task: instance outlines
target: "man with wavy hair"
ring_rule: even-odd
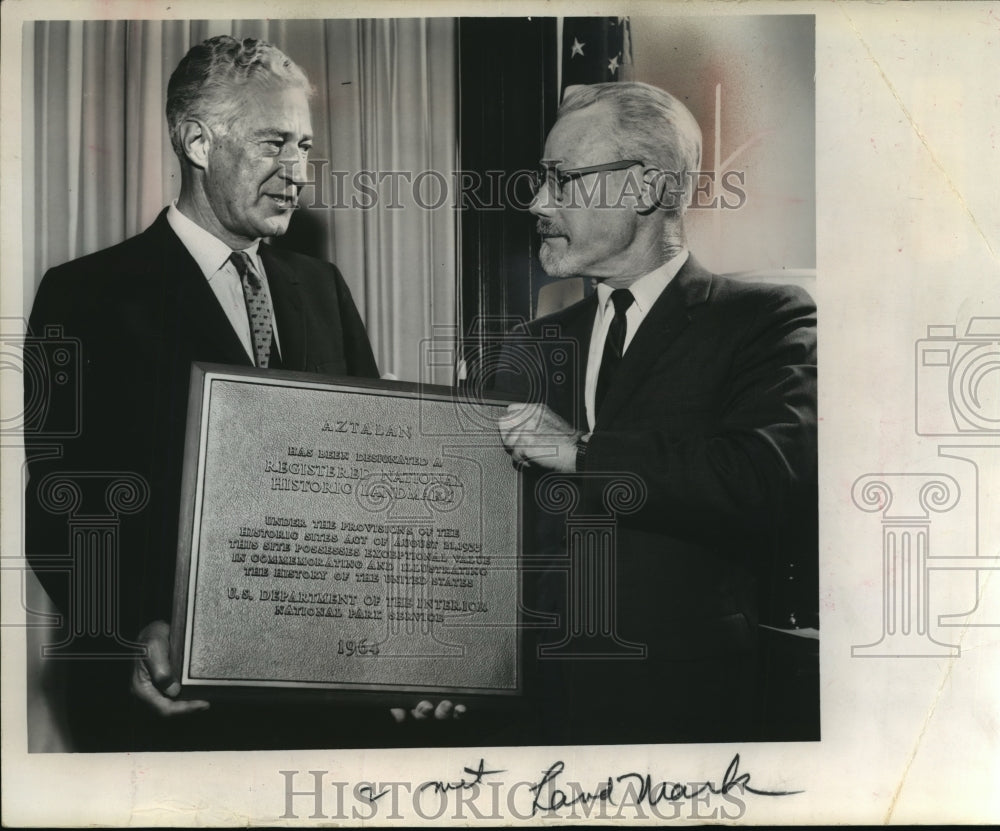
[[[52,598],[67,620],[79,614],[81,601],[114,621],[114,644],[90,644],[93,658],[70,662],[67,708],[73,747],[80,750],[337,745],[339,737],[329,710],[301,707],[277,720],[248,705],[222,705],[214,715],[206,702],[177,700],[179,687],[167,660],[189,380],[193,361],[377,378],[378,372],[366,331],[344,279],[332,264],[269,246],[263,239],[285,234],[305,180],[305,165],[312,141],[309,100],[312,90],[304,72],[275,46],[258,40],[216,36],[190,49],[169,80],[166,111],[172,146],[181,164],[181,193],[144,232],[113,247],[49,270],[40,285],[29,324],[35,334],[60,325],[66,337],[79,339],[83,369],[80,436],[61,441],[60,458],[45,458],[30,447],[26,552]],[[135,513],[119,519],[117,591],[109,596],[74,583],[74,575],[52,568],[51,554],[65,550],[67,535],[39,491],[49,473],[67,473],[81,488],[95,487],[101,471],[137,473],[148,488],[148,500]],[[145,645],[145,655],[135,660],[107,660],[125,642]],[[47,415],[54,425],[67,415],[55,408]]]

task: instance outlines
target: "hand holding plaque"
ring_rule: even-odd
[[[165,621],[157,620],[144,627],[137,640],[146,646],[147,654],[134,660],[131,682],[131,693],[151,710],[164,717],[180,716],[209,709],[209,702],[200,700],[176,700],[181,691],[181,687],[172,670],[169,659],[170,627]]]

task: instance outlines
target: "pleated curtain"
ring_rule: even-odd
[[[262,38],[276,44],[303,68],[316,89],[311,108],[316,139],[310,157],[319,180],[304,195],[309,217],[295,216],[290,233],[307,226],[313,232],[308,251],[338,264],[366,323],[380,369],[402,379],[452,383],[452,366],[424,367],[422,340],[435,330],[456,324],[456,215],[449,198],[437,207],[441,176],[423,176],[423,208],[406,182],[432,170],[449,179],[457,166],[455,49],[455,21],[450,19],[389,19],[381,20],[173,21],[44,21],[24,26],[24,275],[26,308],[46,268],[113,244],[142,231],[179,192],[180,168],[170,145],[164,114],[167,80],[189,47],[215,34]],[[368,208],[350,207],[355,191],[349,187],[364,170],[370,182],[382,176],[379,198]],[[389,199],[392,179],[399,183],[397,200]],[[349,191],[334,192],[344,182]]]

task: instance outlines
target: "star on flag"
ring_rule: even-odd
[[[629,18],[605,17],[565,17],[561,35],[561,88],[583,84],[590,84],[624,80],[629,76],[631,63],[631,46]]]

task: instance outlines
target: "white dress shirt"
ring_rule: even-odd
[[[637,279],[628,287],[634,299],[626,314],[627,328],[623,356],[632,341],[639,326],[661,293],[675,276],[688,258],[688,252],[685,248],[673,258],[649,273]],[[603,354],[605,341],[615,312],[611,297],[613,288],[601,281],[597,286],[598,308],[595,317],[587,360],[585,383],[585,401],[589,430],[593,431],[596,421],[595,404],[597,381]]]
[[[235,267],[229,260],[232,250],[228,245],[184,215],[177,207],[175,201],[168,207],[167,220],[172,229],[198,264],[236,333],[239,337],[251,361],[255,362],[255,352],[241,279]],[[259,239],[244,250],[261,280],[272,314],[272,328],[275,346],[280,350],[277,327],[266,274],[259,256]]]

